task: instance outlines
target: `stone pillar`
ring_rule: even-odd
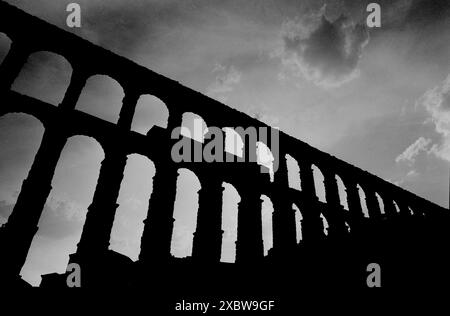
[[[286,197],[286,193],[289,189],[287,166],[286,159],[281,159],[274,177],[274,185],[275,187],[274,194],[271,196],[274,208],[272,224],[273,230],[273,252],[282,255],[289,255],[297,244],[296,239],[296,235],[295,212],[292,208],[292,202]]]
[[[147,218],[144,222],[145,225],[141,239],[141,249],[139,259],[142,262],[167,262],[171,256],[170,252],[174,221],[173,215],[177,189],[177,178],[178,174],[176,169],[167,165],[155,164],[155,175],[153,178],[153,191],[149,201],[149,208]]]
[[[109,246],[110,236],[115,218],[115,214],[118,206],[117,202],[127,160],[127,154],[120,148],[115,148],[113,143],[109,143],[105,149],[105,157],[102,163],[98,180],[92,203],[88,208],[88,212],[80,241],[78,245],[77,253],[80,254],[86,252],[90,255],[99,254],[108,250]],[[122,106],[117,126],[126,132],[130,129],[138,96],[135,91],[125,91],[125,95],[122,102]],[[79,90],[83,81],[82,79],[78,79],[78,83],[74,83],[73,89]]]
[[[262,231],[262,218],[261,207],[262,203],[261,196],[258,192],[250,187],[240,187],[239,192],[241,199],[238,205],[238,221],[236,249],[236,263],[241,264],[249,264],[258,262],[264,258],[264,251]]]
[[[380,207],[376,193],[371,186],[367,186],[363,188],[366,196],[366,204],[368,209],[369,217],[369,218],[373,220],[379,220],[381,217],[381,211]]]
[[[3,272],[13,275],[18,275],[25,261],[34,236],[38,229],[38,223],[48,196],[52,188],[51,184],[57,164],[63,149],[66,143],[65,135],[50,126],[45,130],[41,144],[27,177],[23,182],[17,201],[6,225],[1,230],[0,246],[3,260],[2,259]]]
[[[118,206],[117,201],[127,159],[127,155],[119,150],[111,148],[105,148],[105,159],[102,161],[98,180],[92,203],[89,207],[78,248],[77,253],[80,254],[88,253],[89,257],[106,252],[109,247],[110,235],[115,217],[115,213]]]
[[[385,216],[389,217],[393,217],[397,215],[397,212],[394,203],[394,201],[390,194],[389,194],[385,192],[381,194],[381,198],[382,196],[384,206]]]
[[[416,196],[413,197],[411,197],[410,202],[411,200],[411,205],[413,205],[412,210],[414,216],[419,217],[425,217],[428,209],[428,211],[430,210],[430,206],[428,201],[424,200],[423,199]]]
[[[342,204],[340,204],[339,191],[338,187],[335,173],[331,170],[327,168],[323,168],[322,172],[324,176],[324,182],[325,192],[327,204],[327,219],[329,226],[328,230],[329,232],[329,236],[341,236],[347,234],[347,229],[345,225],[345,221]]]
[[[410,212],[408,203],[403,200],[400,200],[398,204],[400,211],[400,216],[404,217],[408,217],[411,216],[411,212]]]
[[[194,234],[192,256],[195,261],[211,263],[220,262],[221,254],[222,237],[223,233],[222,228],[222,206],[223,192],[222,181],[216,178],[214,174],[210,174],[209,178],[206,174],[199,177],[202,187],[199,191],[197,222],[196,232]]]
[[[318,204],[318,199],[316,195],[312,166],[311,162],[296,158],[299,163],[302,189],[302,204],[301,206],[303,219],[301,224],[302,230],[302,238],[304,243],[314,243],[321,240],[324,236],[323,229],[323,225]]]
[[[125,130],[130,130],[132,125],[133,118],[135,113],[136,106],[139,98],[139,94],[135,91],[127,91],[123,99],[122,104],[121,110],[119,116],[118,122],[118,126]]]
[[[8,254],[11,273],[19,274],[24,263],[33,238],[38,229],[38,223],[42,213],[44,206],[52,188],[51,184],[58,161],[67,139],[63,132],[59,128],[61,122],[56,122],[56,126],[51,123],[46,127],[41,144],[27,178],[23,183],[15,206],[13,212],[10,216],[7,224],[2,231],[2,240],[14,240],[14,244],[9,244],[1,245],[2,248],[9,248],[4,252]],[[0,89],[6,88],[9,89],[19,73],[29,54],[25,48],[13,43],[7,57],[1,65],[0,76]],[[62,102],[61,107],[65,109],[73,109],[75,106],[82,89],[85,83],[85,78],[80,72],[73,72],[71,82]]]
[[[30,53],[29,49],[27,49],[25,45],[22,45],[14,40],[11,44],[10,50],[0,66],[0,91],[6,91],[10,89],[25,63]]]
[[[60,105],[60,108],[67,110],[71,110],[75,109],[76,105],[84,87],[87,81],[87,77],[86,73],[75,68],[72,73],[70,83],[67,89],[63,100]]]
[[[350,223],[349,223],[351,230],[357,227],[361,224],[364,219],[364,214],[362,209],[359,189],[356,181],[350,176],[347,176],[342,178],[345,184],[346,190],[348,208],[349,208]]]
[[[168,107],[169,111],[169,115],[167,127],[170,136],[170,134],[174,128],[181,127],[182,123],[182,115],[184,114],[176,109],[176,104],[168,103],[171,101],[166,101],[166,106]]]
[[[155,167],[155,174],[153,178],[153,191],[149,201],[149,208],[146,219],[144,221],[145,225],[141,239],[141,250],[139,256],[139,261],[143,263],[167,263],[171,257],[171,245],[174,222],[173,214],[177,190],[177,181],[178,175],[177,168],[172,161],[171,154],[171,149],[173,144],[179,140],[175,139],[163,144],[164,147],[158,151],[160,154],[158,159],[154,161]],[[176,106],[170,98],[163,98],[169,110],[169,115],[167,129],[170,136],[173,129],[182,125],[182,112],[178,111]]]
[[[301,186],[302,192],[306,195],[311,197],[317,199],[315,187],[313,171],[311,162],[303,160],[299,159],[301,160],[297,160],[299,165],[300,171]]]

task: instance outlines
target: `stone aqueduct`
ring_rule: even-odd
[[[13,44],[0,67],[0,91],[2,99],[0,115],[18,112],[30,114],[40,120],[45,128],[43,139],[30,171],[22,186],[16,205],[7,223],[0,231],[0,249],[8,258],[2,273],[18,276],[26,258],[44,206],[51,190],[52,179],[61,153],[68,139],[75,135],[84,135],[94,138],[101,144],[105,153],[92,203],[89,208],[77,252],[93,256],[108,249],[111,231],[117,206],[117,200],[128,156],[134,154],[145,156],[154,163],[156,171],[153,181],[153,192],[150,197],[148,214],[141,242],[140,262],[169,261],[173,222],[173,211],[176,192],[177,171],[184,167],[195,173],[201,184],[196,231],[193,243],[192,258],[203,262],[216,262],[220,260],[222,236],[221,218],[223,182],[231,183],[237,190],[241,198],[238,210],[238,234],[236,246],[236,263],[258,262],[264,259],[261,217],[261,194],[270,197],[273,204],[273,256],[284,257],[297,245],[295,215],[292,207],[293,203],[301,210],[303,242],[307,242],[329,238],[338,238],[353,233],[363,221],[380,221],[395,218],[444,216],[447,210],[315,148],[282,132],[279,136],[278,168],[271,182],[268,173],[260,173],[260,166],[255,163],[174,163],[169,154],[174,141],[169,137],[172,129],[181,125],[183,113],[198,114],[209,125],[220,127],[269,127],[256,119],[241,113],[169,79],[23,12],[0,0],[0,31],[7,35]],[[41,51],[51,52],[64,57],[73,67],[70,83],[62,101],[57,107],[10,90],[30,54]],[[106,75],[120,83],[125,93],[117,125],[76,110],[76,104],[88,78],[98,74]],[[165,103],[169,113],[167,128],[152,127],[146,136],[130,131],[137,101],[141,95],[154,95]],[[300,166],[301,190],[290,188],[288,182],[286,155],[293,157]],[[316,196],[312,165],[318,166],[324,176],[326,202],[320,202]],[[343,180],[346,190],[348,211],[340,203],[336,175]],[[363,215],[358,185],[364,190],[369,217]],[[328,236],[324,236],[321,215],[325,217],[329,225]],[[384,211],[380,208],[377,194],[383,199]]]

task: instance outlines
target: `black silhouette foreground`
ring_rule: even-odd
[[[201,116],[208,125],[220,127],[269,127],[263,123],[121,57],[23,12],[0,0],[0,29],[13,41],[10,50],[0,68],[0,115],[16,112],[31,114],[45,125],[45,133],[31,169],[23,184],[15,207],[6,225],[0,229],[0,278],[2,287],[27,287],[19,275],[38,225],[43,208],[51,189],[52,177],[67,139],[75,135],[84,135],[96,138],[105,152],[96,189],[76,252],[70,256],[70,262],[81,265],[81,288],[154,288],[163,294],[254,295],[277,296],[303,288],[366,288],[367,265],[374,262],[381,266],[382,287],[411,287],[449,285],[447,253],[449,214],[447,210],[285,134],[280,131],[278,168],[272,182],[256,163],[174,163],[170,154],[174,141],[170,136],[171,131],[182,123],[182,114],[190,112]],[[117,206],[116,202],[129,154],[138,154],[150,158],[156,169],[138,261],[134,262],[127,257],[107,249]],[[65,57],[73,67],[73,74],[63,100],[57,107],[12,91],[11,87],[29,55],[38,51],[50,51]],[[198,217],[192,256],[184,259],[174,258],[170,253],[177,174],[179,168],[186,168],[194,172],[200,181]],[[124,87],[125,95],[117,125],[74,109],[88,78],[97,74],[109,75]],[[220,263],[222,237],[221,222],[223,181],[232,184],[241,196],[238,211],[238,232],[235,263]],[[152,127],[146,136],[130,131],[137,100],[144,94],[154,95],[164,102],[169,112],[167,129]],[[261,194],[270,197],[273,203],[273,248],[266,257],[263,251],[261,205]],[[289,188],[285,155],[293,156],[299,163],[302,191]],[[316,196],[312,168],[313,164],[323,172],[327,203],[320,202]],[[66,275],[52,274],[43,276],[41,287],[66,288]],[[302,242],[297,244],[293,204],[302,212]],[[340,205],[336,175],[342,179],[346,187],[348,211]],[[365,218],[361,205],[358,186],[364,189],[369,216]],[[325,236],[321,215],[326,218],[329,226]],[[382,198],[384,209],[382,213],[376,194]],[[252,146],[246,142],[246,155]]]

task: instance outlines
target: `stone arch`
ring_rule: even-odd
[[[322,220],[323,226],[323,231],[324,235],[328,236],[328,232],[329,226],[328,222],[326,218],[323,214],[322,212],[320,215],[320,216]]]
[[[348,222],[346,221],[345,220],[345,225],[348,233],[352,232],[351,231],[351,228]]]
[[[2,211],[0,214],[0,226],[6,223],[13,208],[17,200],[17,194],[21,189],[22,183],[31,168],[33,162],[40,145],[44,131],[44,126],[38,119],[31,115],[22,113],[10,113],[0,116],[0,143],[0,162],[0,204]]]
[[[235,262],[236,254],[237,229],[238,213],[238,204],[241,199],[238,192],[234,186],[228,183],[224,182],[223,185],[224,189],[223,193],[222,212],[222,229],[224,232],[222,241],[221,262]]]
[[[104,153],[101,146],[92,138],[84,136],[72,136],[68,141],[63,150],[52,181],[52,190],[48,198],[39,222],[39,229],[32,242],[25,265],[23,266],[21,274],[25,280],[34,285],[39,284],[40,275],[56,272],[63,273],[66,269],[70,254],[75,252],[77,244],[80,239],[88,207],[92,200],[97,182],[101,163],[104,157]],[[48,245],[45,241],[51,241]]]
[[[315,188],[317,197],[321,202],[326,203],[325,191],[324,180],[324,176],[320,169],[315,165],[313,163],[312,166],[313,173]]]
[[[383,199],[382,198],[379,193],[375,193],[379,206],[379,208],[381,212],[381,214],[385,214],[384,203]]]
[[[201,187],[200,181],[194,173],[188,169],[182,168],[178,170],[179,175],[177,179],[177,192],[174,207],[174,226],[171,244],[171,254],[176,257],[186,257],[192,255],[193,235],[196,230],[198,207],[198,194],[197,194]]]
[[[149,199],[153,189],[153,184],[152,180],[155,173],[155,167],[152,161],[146,157],[136,154],[130,154],[128,158],[117,202],[119,206],[116,212],[113,226],[110,237],[110,249],[125,255],[134,261],[138,259],[139,254],[142,234],[144,227],[143,221],[147,218]]]
[[[66,91],[70,83],[72,71],[72,66],[63,56],[47,51],[39,51],[29,55],[18,76],[15,80],[12,86],[12,90],[28,96],[30,96],[56,106],[62,102]]]
[[[300,210],[294,202],[292,205],[292,208],[295,213],[296,229],[296,233],[297,243],[300,243],[302,240],[303,239],[302,234],[302,225],[303,217]]]
[[[288,174],[288,179],[289,187],[300,191],[301,190],[301,186],[300,169],[298,162],[292,156],[288,154],[287,153],[285,157],[286,159],[287,168]]]
[[[152,95],[141,95],[137,103],[131,129],[137,132],[145,135],[154,125],[158,126],[162,128],[167,128],[168,121],[169,115],[169,111],[167,107],[163,101],[156,97]]]
[[[336,175],[336,179],[338,188],[339,197],[341,206],[346,210],[349,210],[347,198],[347,193],[345,184],[342,179],[339,175]]]
[[[229,127],[226,127],[222,129],[224,131],[225,135],[225,151],[238,157],[243,158],[244,154],[244,143],[241,137],[234,129]]]
[[[359,183],[357,186],[359,194],[361,205],[362,210],[365,218],[369,218],[369,213],[367,205],[366,196],[366,195],[363,189]]]
[[[393,200],[393,204],[396,211],[396,213],[400,213],[400,208],[395,200],[394,202]]]
[[[273,214],[274,210],[272,201],[269,197],[265,195],[261,195],[261,199],[262,203],[261,207],[262,225],[264,253],[265,257],[269,251],[273,246]]]
[[[122,101],[124,96],[124,92],[121,85],[117,81],[106,75],[95,75],[90,77],[89,77],[76,105],[76,109],[113,123],[117,123],[122,105]]]
[[[274,180],[274,161],[275,159],[270,148],[264,143],[260,141],[256,142],[256,155],[257,161],[256,161],[258,165],[262,166],[262,171],[267,172],[269,173],[270,177],[270,181],[273,182]]]
[[[195,140],[199,142],[204,142],[205,134],[209,131],[206,123],[201,116],[191,112],[185,112],[182,116],[181,135]]]
[[[257,129],[253,127],[249,127],[245,128],[241,126],[239,126],[233,129],[239,136],[242,141],[243,145],[242,153],[243,157],[246,162],[257,162],[257,151],[258,133]]]
[[[10,49],[12,42],[10,38],[4,33],[0,32],[0,63],[1,65],[4,59],[7,55]]]

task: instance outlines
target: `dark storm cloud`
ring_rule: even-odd
[[[115,51],[121,53],[133,51],[138,44],[143,40],[147,33],[151,22],[147,9],[143,4],[131,5],[127,3],[111,6],[106,3],[104,4],[90,7],[83,17],[83,30],[87,30],[87,36],[97,44],[104,47]]]
[[[304,60],[310,65],[319,69],[324,76],[331,76],[338,79],[351,73],[355,68],[361,55],[362,48],[367,39],[367,33],[362,26],[358,25],[356,27],[346,26],[347,19],[342,17],[333,22],[328,21],[324,16],[322,22],[318,29],[311,34],[311,36],[303,41],[299,40],[298,47],[303,53]]]
[[[440,22],[445,20],[449,20],[450,16],[450,1],[446,0],[417,0],[412,2],[409,8],[405,17],[405,23],[417,25],[429,25]]]
[[[369,37],[367,30],[363,25],[353,23],[349,18],[342,16],[333,21],[329,21],[324,15],[319,13],[317,17],[320,21],[311,26],[303,23],[295,25],[292,24],[286,28],[283,37],[285,58],[291,58],[291,66],[296,67],[307,79],[311,80],[320,85],[337,85],[350,79],[356,74],[357,66],[362,54],[363,48],[367,44]]]
[[[99,45],[128,57],[141,45],[145,45],[147,55],[160,51],[160,45],[164,48],[165,37],[170,37],[174,30],[195,25],[202,25],[211,16],[210,7],[205,2],[187,1],[144,1],[140,0],[131,2],[125,1],[98,1],[93,4],[87,4],[87,9],[83,16],[83,24],[82,31],[86,37]]]
[[[396,0],[390,1],[384,0],[376,1],[381,6],[381,28],[370,29],[365,26],[368,13],[365,8],[371,1],[350,1],[345,0],[340,2],[325,1],[323,7],[319,10],[309,12],[287,22],[282,32],[283,36],[283,46],[281,55],[284,67],[290,73],[307,79],[319,85],[326,86],[337,86],[358,76],[358,65],[365,51],[375,49],[382,44],[397,50],[404,62],[423,63],[434,65],[444,73],[448,70],[441,65],[448,64],[448,55],[450,51],[448,40],[450,21],[450,0]],[[366,46],[370,35],[372,45]]]
[[[446,0],[417,0],[412,2],[407,11],[402,25],[398,27],[399,32],[398,36],[405,37],[407,36],[411,38],[410,45],[406,58],[413,63],[420,62],[425,63],[436,68],[442,77],[448,74],[449,69],[448,57],[450,53],[450,1]]]
[[[435,26],[440,24],[444,21],[448,21],[450,17],[450,1],[446,0],[380,0],[375,2],[380,4],[381,9],[382,27],[379,31],[383,32],[392,28],[397,29],[403,29],[409,27],[421,28],[426,27],[426,28]],[[343,7],[353,12],[357,12],[356,6],[359,5],[366,7],[368,3],[373,2],[369,0],[364,0],[364,3],[354,2],[356,1],[346,0]],[[364,19],[367,14],[364,9],[362,16]]]
[[[81,210],[77,209],[77,207],[66,201],[58,201],[50,205],[49,203],[45,204],[38,226],[39,226],[38,235],[54,239],[61,239],[79,232],[83,226],[83,216]],[[12,212],[14,207],[14,205],[4,201],[0,201],[0,224],[5,223]]]
[[[22,1],[8,0],[8,2],[31,14],[35,15],[56,25],[61,28],[81,36],[103,47],[127,57],[146,39],[156,42],[160,36],[166,35],[172,27],[181,26],[190,22],[197,17],[197,10],[206,7],[207,1],[198,5],[196,1],[152,0],[79,0],[74,2],[79,3],[81,10],[81,28],[68,28],[66,24],[66,5],[75,1],[65,0],[58,1],[50,0],[44,0]]]

